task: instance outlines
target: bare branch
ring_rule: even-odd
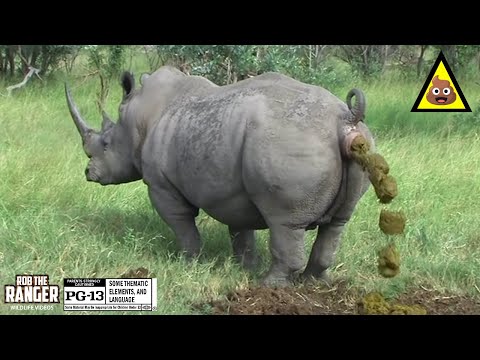
[[[97,92],[97,100],[96,100],[99,111],[102,112],[104,109],[105,103],[109,93],[110,87],[109,81],[108,80],[102,72],[99,72],[100,88],[99,92]]]
[[[26,85],[26,84],[34,74],[38,76],[38,72],[39,74],[40,70],[29,66],[29,71],[22,82],[15,85],[10,86],[6,88],[7,92],[8,92],[8,96],[10,96],[12,91],[15,89],[21,88],[22,87]]]
[[[89,78],[98,74],[99,72],[99,70],[95,70],[86,74],[80,75],[75,75],[74,77],[78,79],[80,78],[83,80],[76,86],[74,86],[74,88],[81,87]]]

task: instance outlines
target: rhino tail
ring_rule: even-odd
[[[345,122],[341,122],[340,128],[340,148],[343,155],[347,158],[351,158],[352,154],[352,145],[358,136],[364,136],[361,130],[356,125],[360,122],[364,122],[366,106],[365,96],[361,90],[354,88],[347,93],[346,103],[350,112],[345,119]],[[355,102],[352,107],[352,98],[355,97]]]
[[[366,102],[365,97],[362,91],[358,89],[354,88],[348,92],[346,100],[347,105],[352,115],[351,118],[351,123],[355,126],[360,121],[364,122],[365,116],[366,106]],[[355,96],[355,103],[352,108],[351,100]]]

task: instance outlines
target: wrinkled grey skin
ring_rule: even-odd
[[[257,263],[254,230],[269,228],[272,265],[262,282],[266,285],[286,285],[295,273],[305,268],[303,276],[328,280],[326,271],[332,264],[345,225],[349,220],[357,203],[370,185],[367,174],[345,154],[346,136],[361,133],[373,143],[372,135],[363,122],[365,107],[363,95],[359,90],[351,90],[345,103],[322,88],[305,84],[276,73],[267,73],[226,86],[217,86],[203,77],[189,76],[171,67],[162,67],[153,74],[141,76],[141,88],[135,89],[134,77],[126,72],[122,78],[124,96],[119,109],[119,120],[115,125],[105,114],[101,132],[93,131],[82,118],[66,86],[67,101],[71,114],[82,137],[85,152],[90,158],[86,171],[86,179],[104,185],[125,183],[142,179],[147,186],[151,201],[160,216],[173,230],[181,250],[189,257],[199,255],[202,245],[195,219],[201,209],[220,222],[229,226],[234,256],[248,269]],[[318,228],[318,234],[306,267],[304,240],[305,231]],[[350,103],[354,95],[357,100],[353,108]]]

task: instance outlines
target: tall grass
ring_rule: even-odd
[[[188,264],[177,256],[173,234],[152,209],[143,182],[107,187],[85,182],[83,173],[87,160],[83,152],[80,139],[69,116],[64,97],[63,77],[45,84],[34,82],[10,97],[0,97],[0,286],[13,282],[16,274],[49,274],[51,283],[61,284],[64,277],[118,277],[131,268],[146,267],[158,278],[158,314],[185,314],[194,312],[189,305],[213,297],[218,297],[235,288],[247,286],[269,267],[268,231],[258,231],[258,247],[263,259],[262,267],[254,275],[243,271],[231,260],[231,250],[226,228],[202,213],[197,220],[205,245],[200,261]],[[404,210],[408,219],[406,234],[396,239],[402,258],[402,271],[396,278],[387,280],[378,275],[376,267],[376,251],[389,240],[378,228],[379,205],[371,188],[361,201],[346,228],[332,274],[348,278],[352,285],[369,290],[377,289],[392,297],[411,286],[422,286],[439,290],[477,295],[480,284],[480,201],[480,140],[477,106],[479,89],[468,81],[459,82],[474,113],[466,114],[409,112],[425,80],[407,82],[389,81],[343,85],[330,90],[343,100],[350,87],[361,87],[367,96],[368,104],[367,122],[376,135],[378,150],[388,159],[399,186],[399,194],[390,207]],[[82,112],[92,125],[99,127],[101,119],[95,104],[98,83],[94,78],[84,81],[70,80],[74,97]],[[116,83],[111,89],[107,110],[116,115],[121,93]],[[306,252],[310,250],[315,234],[308,231],[306,238]],[[0,313],[11,313],[8,306],[0,304]],[[58,305],[53,312],[63,313],[62,307]]]

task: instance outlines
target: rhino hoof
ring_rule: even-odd
[[[293,285],[293,283],[288,279],[284,277],[282,277],[274,276],[269,274],[261,281],[261,285],[265,287],[278,288],[283,288],[288,287]]]
[[[258,256],[244,256],[240,258],[237,258],[237,262],[247,271],[253,271],[257,269],[260,262]]]
[[[191,251],[185,250],[179,252],[179,256],[183,258],[187,263],[192,263],[199,260],[200,258],[200,252],[198,251]]]
[[[304,283],[319,283],[327,286],[330,287],[332,286],[332,280],[330,276],[327,272],[326,270],[318,274],[313,274],[309,272],[305,271],[306,272],[302,273],[299,280],[303,282]]]

